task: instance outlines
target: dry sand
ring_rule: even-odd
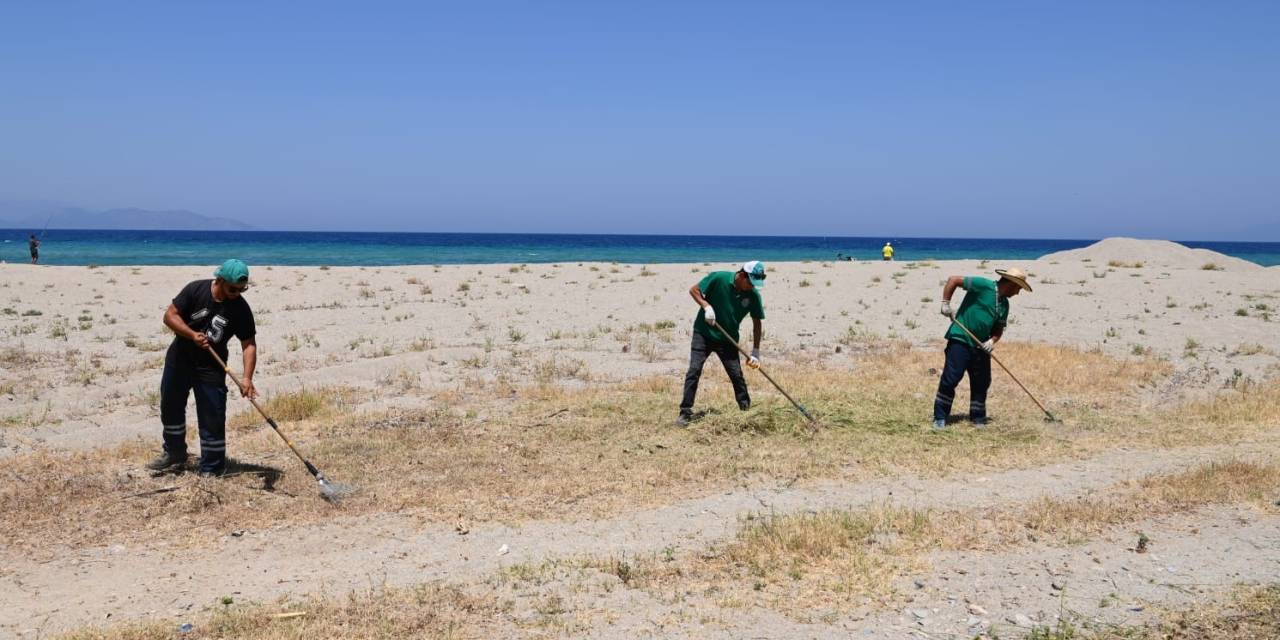
[[[426,392],[457,388],[476,376],[527,378],[534,366],[551,358],[584,364],[583,376],[600,382],[654,374],[680,375],[687,361],[688,333],[696,308],[686,291],[707,272],[732,265],[573,264],[412,266],[375,268],[255,267],[256,286],[247,295],[259,325],[260,364],[255,383],[266,395],[337,384],[372,390],[408,377]],[[849,330],[941,349],[946,322],[937,314],[943,280],[952,274],[992,276],[996,267],[1018,266],[1030,273],[1035,291],[1013,299],[1008,339],[1094,348],[1122,357],[1148,350],[1177,364],[1180,379],[1211,387],[1243,375],[1259,380],[1273,375],[1280,351],[1275,322],[1280,322],[1280,272],[1239,266],[1237,260],[1164,242],[1114,239],[1084,250],[1084,258],[1066,258],[1068,252],[1029,262],[818,262],[773,264],[764,297],[766,309],[764,359],[830,357],[837,340]],[[92,447],[157,432],[156,399],[163,354],[172,336],[160,321],[167,303],[186,282],[209,275],[211,267],[42,267],[0,264],[0,334],[6,337],[0,370],[0,456],[31,447]],[[671,322],[670,340],[626,345],[615,337],[632,324]],[[1108,266],[1109,261],[1143,261],[1142,268]],[[238,349],[232,345],[232,367],[239,369]],[[1201,270],[1208,261],[1230,270]],[[395,405],[396,397],[371,402]]]
[[[356,389],[354,410],[430,405],[438,392],[472,388],[477,381],[505,378],[518,385],[533,378],[541,362],[573,363],[580,373],[563,384],[588,385],[652,375],[682,376],[695,307],[686,290],[706,273],[732,265],[570,263],[342,268],[252,266],[256,285],[246,296],[258,317],[260,364],[255,384],[266,395],[340,384]],[[772,264],[765,298],[764,360],[821,361],[827,366],[857,366],[857,354],[834,350],[839,339],[851,331],[940,351],[946,322],[938,313],[942,283],[948,275],[993,275],[994,268],[1016,266],[1029,272],[1036,292],[1015,297],[1006,338],[1096,349],[1120,358],[1156,356],[1170,360],[1176,372],[1150,399],[1157,404],[1173,404],[1244,380],[1272,380],[1280,368],[1277,307],[1280,303],[1280,271],[1166,242],[1111,239],[1088,248],[1021,262],[812,262]],[[213,267],[38,267],[0,264],[0,458],[37,450],[93,449],[139,438],[158,443],[157,390],[168,334],[160,319],[169,299],[189,280],[206,277]],[[172,609],[201,604],[204,592],[149,606],[142,592],[126,589],[128,566],[110,558],[124,550],[84,549],[71,554],[78,562],[106,562],[123,591],[74,589],[75,579],[108,579],[92,567],[28,565],[1,545],[0,596],[31,599],[0,613],[0,638],[102,622],[103,616],[180,615]],[[560,531],[552,524],[520,553],[527,560],[575,532],[592,531],[573,550],[610,551],[619,539],[608,521]],[[658,550],[689,533],[668,521],[640,527],[654,535],[633,545]],[[718,503],[726,509],[692,545],[726,533],[742,508],[738,496]],[[314,592],[281,576],[243,594],[253,598]],[[424,556],[424,562],[444,563],[433,573],[406,572],[401,583],[426,574],[449,575],[447,566],[473,578],[489,561],[449,565],[444,557]],[[408,554],[431,545],[432,535],[413,533],[413,549],[390,545],[387,554]],[[1257,579],[1280,579],[1275,561],[1252,566]],[[680,520],[708,507],[696,502],[670,506]],[[158,570],[164,551],[139,549],[138,557],[156,556],[138,575]],[[921,389],[920,424],[927,422],[933,388]],[[671,327],[650,334],[619,331],[639,323]],[[911,626],[895,612],[873,613],[872,619]],[[840,505],[855,499],[846,487],[827,490]],[[1033,487],[1051,486],[1056,472],[1041,469]],[[1246,543],[1275,544],[1263,525]],[[394,528],[381,519],[371,526],[394,539]],[[633,529],[655,515],[641,514],[626,520]],[[1021,566],[1029,561],[1016,555],[995,561]],[[680,635],[709,635],[699,627],[684,627]],[[47,585],[46,600],[24,584]],[[788,509],[800,508],[807,498],[788,497]],[[244,552],[236,561],[253,565],[255,552]],[[788,635],[791,623],[778,622],[774,632]],[[333,576],[351,567],[323,564]],[[238,347],[232,346],[232,367],[239,369]],[[1114,461],[1103,476],[1125,467]],[[478,536],[496,542],[498,531]],[[216,565],[216,554],[197,560]],[[831,631],[805,628],[815,636]],[[981,571],[999,574],[998,564]],[[0,475],[3,484],[21,481]]]

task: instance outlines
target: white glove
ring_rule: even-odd
[[[704,308],[704,316],[705,320],[708,324],[713,326],[716,325],[716,317],[714,309],[711,305],[706,305]]]
[[[953,318],[954,314],[949,300],[943,300],[941,303],[941,315],[949,318]]]
[[[760,355],[758,349],[753,349],[750,357],[747,363],[749,367],[758,369],[760,365]]]
[[[991,354],[993,351],[995,343],[994,339],[989,339],[982,344],[982,348],[987,354]]]

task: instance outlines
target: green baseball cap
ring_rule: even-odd
[[[226,281],[238,285],[249,285],[249,271],[247,266],[242,260],[232,258],[227,260],[219,267],[215,271],[213,275]]]

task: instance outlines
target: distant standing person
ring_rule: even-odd
[[[991,381],[991,354],[996,343],[1000,340],[1007,325],[1010,299],[1022,290],[1031,291],[1026,274],[1018,268],[1006,270],[995,270],[1000,277],[998,282],[985,278],[952,276],[946,281],[942,295],[941,314],[953,320],[946,334],[945,362],[935,399],[934,412],[934,428],[944,429],[953,403],[955,390],[964,375],[968,372],[970,383],[970,421],[978,427],[987,425],[986,398]],[[950,301],[957,287],[965,289],[966,293],[958,309],[953,312]],[[958,324],[962,324],[982,342],[976,344]]]
[[[760,360],[759,349],[762,337],[763,303],[758,289],[763,287],[766,276],[764,263],[757,261],[746,262],[737,272],[722,271],[712,272],[688,290],[690,295],[701,309],[696,316],[692,334],[690,362],[685,378],[682,402],[679,409],[678,426],[686,426],[694,418],[693,407],[705,360],[713,353],[718,356],[730,378],[740,410],[748,410],[751,402],[736,344],[739,339],[739,323],[750,314],[753,320],[753,348],[747,365],[758,368]]]
[[[163,428],[163,454],[146,466],[153,471],[181,470],[187,462],[186,427],[186,406],[189,395],[194,390],[201,449],[199,472],[201,476],[220,476],[226,471],[225,420],[227,390],[224,372],[208,351],[211,347],[225,361],[229,360],[227,344],[232,335],[237,336],[242,348],[243,370],[242,396],[253,398],[257,395],[252,380],[256,362],[256,328],[252,310],[242,294],[249,286],[249,272],[244,262],[230,258],[215,271],[213,279],[196,280],[185,286],[172,301],[164,316],[164,323],[176,334],[167,352],[161,383],[160,415]]]
[[[882,249],[882,256],[884,261],[892,261],[894,253],[891,243],[887,242]]]
[[[40,241],[35,234],[30,234],[28,242],[32,265],[38,264],[39,254],[39,249]]]

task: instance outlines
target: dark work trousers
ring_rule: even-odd
[[[730,378],[739,407],[744,410],[750,407],[750,398],[737,349],[732,343],[713,341],[695,331],[692,336],[690,362],[685,378],[683,397],[680,407],[680,414],[687,417],[691,415],[700,379],[705,362],[713,352],[718,356]]]
[[[986,398],[991,382],[991,356],[981,349],[956,340],[949,340],[945,350],[945,362],[935,399],[934,414],[935,420],[948,418],[954,399],[955,390],[965,373],[969,374],[970,388],[970,419],[977,421],[986,421]]]
[[[199,379],[193,371],[181,366],[166,365],[161,380],[161,419],[163,426],[164,450],[171,455],[183,457],[187,454],[186,436],[186,406],[189,393],[194,390],[200,439],[200,471],[219,472],[226,470],[225,420],[227,389],[224,381],[213,382]]]

